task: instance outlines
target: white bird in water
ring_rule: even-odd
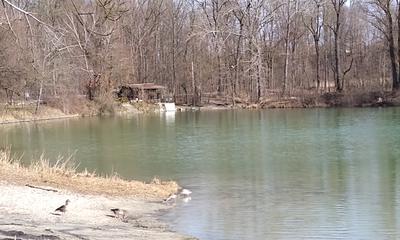
[[[187,189],[183,189],[183,188],[179,190],[177,191],[179,192],[171,194],[163,201],[166,202],[166,203],[174,201],[175,202],[178,198],[182,200],[183,202],[187,202],[191,200],[190,194],[191,195],[192,193],[193,192]]]
[[[54,211],[57,212],[59,212],[57,211],[64,213],[67,211],[67,207],[70,201],[68,198],[65,203],[66,204],[59,207]]]
[[[193,192],[187,189],[182,189],[179,193],[179,195],[185,198],[189,197],[192,193]]]

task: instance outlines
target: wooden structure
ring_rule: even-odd
[[[120,85],[119,90],[118,89],[117,94],[119,98],[126,98],[129,100],[141,100],[151,102],[159,102],[164,100],[164,97],[166,93],[167,88],[165,86],[159,85],[152,83],[143,83],[141,84],[132,84]]]

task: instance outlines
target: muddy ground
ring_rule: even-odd
[[[56,192],[33,188],[27,186],[13,185],[3,182],[0,185],[0,240],[11,239],[29,240],[33,239],[48,240],[61,239],[100,239],[125,239],[150,240],[155,239],[173,240],[194,239],[171,231],[165,223],[160,222],[157,218],[162,211],[166,211],[172,207],[161,202],[137,200],[133,198],[111,197],[92,195],[83,195],[61,190]],[[110,210],[112,208],[119,208],[127,210],[126,219],[116,218]],[[67,198],[71,201],[65,213],[53,212],[56,208],[64,204]]]

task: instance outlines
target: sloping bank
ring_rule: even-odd
[[[133,115],[143,113],[153,113],[159,111],[159,105],[141,102],[133,104],[125,103],[112,102],[109,104],[101,104],[94,102],[86,102],[81,103],[82,107],[81,109],[76,109],[71,113],[66,113],[58,108],[49,106],[41,106],[40,110],[37,113],[32,105],[24,107],[16,107],[10,106],[4,109],[0,109],[0,125],[5,124],[15,124],[29,122],[33,122],[63,119],[85,117],[98,116],[103,115],[107,116],[112,115]]]
[[[68,160],[60,161],[51,166],[48,161],[41,159],[28,166],[23,166],[16,160],[10,156],[9,151],[0,151],[0,239],[116,239],[163,239],[172,240],[193,238],[170,231],[167,225],[157,220],[157,216],[161,210],[165,210],[171,207],[162,203],[162,199],[171,193],[178,191],[178,185],[174,182],[163,182],[155,179],[150,183],[123,180],[117,176],[105,177],[100,177],[88,172],[77,172],[74,167],[68,164]],[[123,220],[113,215],[110,208],[121,208],[128,212]],[[67,199],[71,200],[65,213],[59,214],[53,211],[64,203]]]
[[[61,110],[51,107],[43,106],[36,115],[34,108],[30,107],[9,109],[6,111],[0,111],[0,124],[10,124],[28,122],[42,121],[62,119],[72,118],[76,118],[82,116],[79,114],[64,114]]]

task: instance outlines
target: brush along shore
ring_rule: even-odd
[[[46,160],[42,158],[28,166],[24,166],[16,159],[11,156],[9,151],[0,151],[0,213],[0,239],[127,239],[164,239],[171,240],[192,238],[170,231],[167,225],[157,220],[156,216],[163,210],[171,208],[162,202],[162,198],[178,190],[178,185],[174,182],[165,182],[155,179],[150,183],[124,180],[116,176],[106,177],[101,177],[87,171],[77,172],[75,167],[70,165],[68,159],[64,161],[60,160],[52,165]],[[127,213],[123,220],[117,217],[109,210],[113,208],[124,209]],[[65,203],[66,199],[70,200],[66,213],[59,214],[54,212],[56,208]]]
[[[200,105],[195,107],[187,103],[177,107],[177,111],[210,110],[239,109],[259,109],[282,108],[319,108],[342,107],[379,107],[400,106],[400,91],[360,91],[339,93],[335,92],[315,93],[315,91],[295,92],[290,96],[281,96],[276,91],[265,97],[261,98],[256,102],[250,101],[249,97],[216,96],[205,98]],[[144,113],[154,113],[160,110],[158,104],[147,103],[142,101],[134,102],[130,102],[125,99],[121,99],[117,100],[113,99],[90,101],[78,98],[78,99],[71,98],[72,103],[67,102],[50,102],[49,104],[40,106],[39,111],[36,111],[35,105],[29,104],[21,104],[9,105],[0,103],[0,124],[16,123],[57,119],[70,118],[82,116],[108,115],[128,115]]]
[[[0,110],[0,124],[7,124],[16,123],[29,122],[40,121],[51,120],[71,118],[76,118],[80,116],[79,114],[67,114],[56,108],[48,107],[43,105],[37,113],[34,107],[31,106],[23,107],[20,106],[11,108],[9,106],[5,111],[4,109]]]
[[[98,176],[94,173],[86,171],[80,172],[76,171],[76,165],[73,164],[69,158],[66,159],[60,158],[52,165],[49,160],[42,157],[38,161],[33,161],[30,165],[26,166],[21,163],[18,158],[12,157],[9,150],[0,151],[0,180],[18,184],[45,185],[51,187],[60,188],[84,194],[102,194],[112,196],[129,196],[147,200],[159,200],[178,190],[178,186],[176,182],[171,181],[165,182],[155,179],[149,183],[138,181],[130,181],[122,179],[116,175],[108,176]]]

